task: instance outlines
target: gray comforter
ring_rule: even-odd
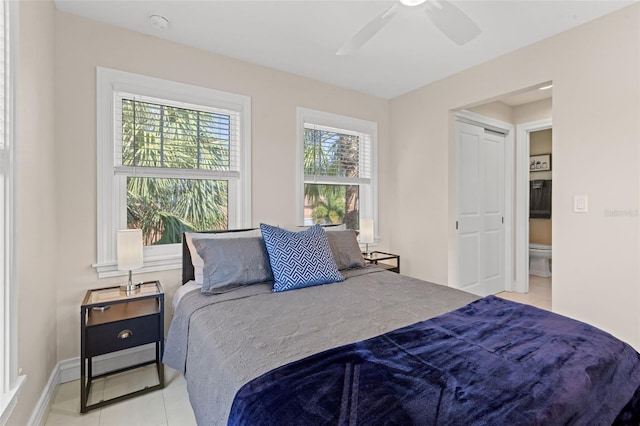
[[[243,384],[275,368],[327,349],[362,340],[457,309],[477,299],[476,296],[450,288],[381,270],[374,266],[356,270],[342,271],[346,278],[343,282],[272,294],[270,283],[242,287],[234,291],[218,295],[204,295],[197,291],[190,292],[182,298],[170,327],[164,355],[164,363],[182,372],[187,380],[189,396],[198,423],[202,425],[225,424],[235,395]]]

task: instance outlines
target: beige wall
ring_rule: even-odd
[[[542,120],[550,119],[552,116],[552,98],[545,99],[517,106],[513,108],[513,124],[522,124]]]
[[[532,218],[529,222],[529,243],[543,244],[552,245],[552,219],[544,219]]]
[[[546,119],[550,119],[552,114],[552,99],[549,98],[532,102],[512,107],[500,101],[494,101],[479,105],[468,109],[469,111],[511,124],[516,125]]]
[[[56,320],[56,258],[57,251],[56,196],[58,189],[56,184],[54,90],[54,43],[55,9],[52,1],[35,3],[22,1],[20,5],[19,38],[19,68],[17,94],[18,133],[17,148],[17,211],[18,325],[18,364],[27,379],[18,397],[18,404],[8,422],[11,425],[26,425],[53,368],[58,360],[56,350],[57,325]]]
[[[514,124],[514,108],[502,102],[498,101],[494,101],[480,105],[476,107],[470,108],[468,110],[475,113],[498,120],[508,123]]]
[[[553,104],[554,151],[553,190],[554,222],[552,242],[554,250],[553,310],[589,322],[610,332],[640,348],[640,277],[638,265],[640,241],[639,216],[606,217],[607,209],[638,210],[640,195],[639,174],[640,104],[640,5],[636,4],[570,31],[558,35],[391,100],[391,173],[396,187],[390,188],[389,202],[402,207],[391,211],[382,221],[390,226],[391,249],[402,253],[403,273],[444,284],[452,283],[455,270],[454,164],[451,111],[469,105],[478,105],[501,94],[510,93],[548,81],[554,81]],[[574,195],[589,195],[589,214],[577,214],[572,211]]]
[[[552,154],[552,129],[547,129],[543,130],[530,132],[530,155]],[[531,179],[536,179],[540,176],[544,176],[546,177],[545,172],[537,171],[539,172],[530,172]],[[553,161],[552,164],[553,167]]]
[[[383,100],[285,73],[220,56],[64,13],[58,13],[56,32],[56,89],[60,95],[56,100],[57,119],[56,140],[58,153],[59,189],[57,205],[60,255],[58,259],[62,273],[58,274],[58,359],[79,357],[78,308],[84,293],[87,289],[119,283],[121,279],[99,279],[91,266],[96,260],[96,65],[250,96],[252,100],[252,223],[295,224],[296,107],[306,107],[378,122],[380,175],[388,176],[388,102]],[[159,278],[168,294],[167,306],[179,284],[180,270],[146,275],[144,279]],[[382,190],[380,200],[381,206],[389,205]],[[384,239],[386,231],[383,226],[379,228]],[[389,214],[383,206],[380,215]]]

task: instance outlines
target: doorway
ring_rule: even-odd
[[[546,119],[537,121],[520,124],[516,126],[517,139],[516,156],[516,199],[517,209],[519,213],[516,222],[516,241],[515,245],[516,259],[514,291],[525,293],[529,293],[530,259],[529,254],[530,232],[530,223],[529,219],[530,205],[531,169],[530,165],[531,155],[531,133],[552,129],[552,119]],[[552,166],[548,173],[553,173]]]
[[[529,132],[551,128],[552,104],[552,95],[551,82],[545,82],[537,85],[481,102],[462,107],[454,113],[454,121],[468,119],[472,121],[487,121],[511,130],[511,140],[506,142],[505,161],[505,195],[512,198],[506,200],[505,209],[505,272],[506,276],[505,291],[525,295],[529,290],[529,161],[530,154],[528,142]],[[454,190],[451,190],[452,209],[449,223],[453,225],[450,232],[451,251],[449,273],[450,285],[458,287],[459,279],[457,232],[455,228],[456,215]],[[453,142],[451,154],[455,157],[455,146]],[[453,183],[457,180],[453,172],[451,176]]]
[[[552,205],[534,206],[532,211],[531,200],[536,198],[539,194],[532,196],[531,191],[542,191],[546,189],[552,192],[553,159],[551,135],[552,127],[552,119],[546,119],[516,125],[517,140],[516,157],[516,202],[520,213],[516,222],[516,269],[514,288],[518,293],[500,295],[512,300],[533,305],[548,310],[552,310],[552,235]],[[550,162],[548,166],[539,168],[531,167],[531,161],[542,158],[546,160],[548,154]],[[532,242],[534,259],[530,259]]]

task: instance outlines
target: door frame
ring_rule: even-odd
[[[527,293],[529,289],[529,219],[528,215],[529,209],[529,179],[530,133],[532,132],[544,130],[552,128],[552,118],[539,120],[516,125],[516,138],[518,142],[516,148],[516,206],[517,216],[515,222],[515,276],[514,291],[523,293]]]
[[[505,201],[504,210],[504,263],[505,291],[514,291],[514,260],[515,260],[513,243],[514,193],[515,171],[515,150],[514,125],[466,110],[454,111],[454,127],[459,122],[471,124],[504,134],[505,140],[504,165],[505,169],[504,180]],[[456,267],[450,268],[450,276],[449,285],[457,288],[458,266],[457,262],[458,254],[457,240],[454,236],[453,253],[450,253],[449,265],[453,263]],[[455,227],[457,208],[457,182],[454,177],[453,185],[455,189],[451,192],[454,198],[453,222]],[[458,168],[457,149],[454,147],[454,166]]]

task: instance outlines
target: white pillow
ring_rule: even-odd
[[[204,260],[199,255],[193,243],[193,239],[230,239],[235,238],[258,237],[262,236],[260,229],[248,230],[250,231],[232,232],[208,233],[185,233],[185,237],[191,256],[194,269],[194,277],[196,284],[203,285],[203,276]]]

